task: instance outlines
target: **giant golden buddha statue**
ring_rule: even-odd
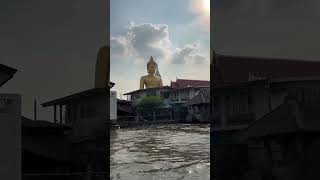
[[[162,80],[160,75],[158,69],[157,63],[154,61],[152,55],[148,63],[147,64],[148,75],[142,76],[140,80],[140,89],[144,89],[144,85],[145,86],[147,90],[147,88],[151,88],[162,87]]]

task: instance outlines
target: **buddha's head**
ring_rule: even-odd
[[[148,73],[154,75],[157,67],[157,63],[154,61],[152,55],[151,57],[148,63],[147,62],[147,67]]]

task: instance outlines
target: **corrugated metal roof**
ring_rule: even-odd
[[[23,116],[21,117],[22,123],[22,127],[33,128],[55,128],[64,129],[68,129],[71,128],[62,124],[56,123],[51,122],[42,120],[32,120]]]
[[[319,108],[320,103],[310,104],[304,104],[292,101],[282,104],[272,111],[261,118],[257,120],[251,124],[245,129],[238,133],[237,133],[235,138],[239,138],[242,140],[246,139],[263,137],[273,135],[288,133],[292,133],[300,131],[315,131],[320,132],[320,123],[319,119],[320,115],[318,111],[318,106]],[[295,111],[295,104],[298,108],[298,111]]]
[[[78,99],[94,95],[101,94],[105,94],[107,98],[107,92],[108,92],[106,88],[95,88],[93,89],[92,89],[84,91],[77,93],[61,98],[57,99],[47,102],[40,104],[44,107],[46,107],[56,105],[63,105],[71,101],[78,100]]]
[[[320,61],[312,61],[302,60],[273,58],[251,57],[238,56],[220,55],[216,55],[216,64],[213,65],[212,73],[214,77],[212,78],[213,83],[236,83],[248,81],[250,75],[263,78],[282,78],[286,77],[309,76],[315,76],[320,75]]]
[[[190,100],[185,104],[185,106],[189,106],[199,104],[210,103],[210,89],[208,88],[204,89],[202,89],[200,93],[196,96]]]

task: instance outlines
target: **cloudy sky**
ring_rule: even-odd
[[[218,53],[223,54],[250,56],[276,57],[285,58],[303,59],[320,60],[320,53],[319,49],[320,35],[319,37],[320,27],[319,21],[320,15],[320,1],[316,0],[258,0],[214,0],[212,3],[213,8],[211,20],[213,26],[211,35],[212,41],[212,45]]]
[[[210,30],[210,5],[208,0],[163,0],[159,1],[155,0],[111,0],[110,26],[111,62],[111,81],[116,83],[114,90],[118,91],[118,95],[138,89],[140,77],[147,74],[146,63],[152,55],[158,64],[164,85],[169,85],[171,80],[175,81],[177,76],[179,78],[192,79],[209,80]]]
[[[209,68],[203,57],[208,58],[209,50],[209,35],[212,39],[212,45],[218,53],[237,55],[308,59],[320,60],[319,46],[320,18],[320,1],[316,0],[216,0],[212,1],[211,36],[209,32],[207,11],[201,4],[202,0],[197,0],[193,2],[189,0],[111,0],[111,29],[113,55],[111,59],[111,80],[117,83],[115,88],[124,92],[139,88],[139,77],[147,73],[145,64],[151,55],[155,57],[165,84],[177,78],[209,79]],[[18,69],[16,76],[0,89],[0,93],[19,93],[22,97],[22,108],[23,114],[29,117],[33,117],[33,102],[35,98],[41,103],[87,89],[93,88],[96,53],[101,46],[109,43],[109,8],[106,0],[57,0],[51,1],[35,0],[29,1],[7,0],[0,0],[0,63],[8,65]],[[39,108],[39,119],[52,120],[51,109]]]
[[[103,0],[53,0],[49,1],[37,0],[28,1],[8,0],[1,0],[0,5],[0,63],[16,68],[18,71],[13,79],[12,79],[0,89],[0,93],[19,93],[22,97],[22,114],[33,119],[33,101],[37,98],[38,104],[78,92],[93,88],[96,57],[99,48],[108,42],[108,10],[107,1]],[[38,119],[47,120],[53,120],[52,108],[41,108],[39,104],[38,111]]]

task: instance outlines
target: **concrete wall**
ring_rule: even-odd
[[[117,118],[117,93],[114,91],[110,91],[110,120],[116,120]]]
[[[254,119],[258,119],[268,113],[282,103],[286,94],[285,92],[270,93],[268,88],[261,86],[255,86],[257,87],[252,87],[251,91],[246,92],[238,93],[233,94],[231,93],[222,94],[217,100],[218,111],[220,119],[222,125],[227,125],[226,123],[229,117],[237,114],[254,113]],[[248,101],[248,97],[250,92],[251,92],[251,106]],[[234,106],[238,109],[242,109],[237,112],[233,112],[234,107]],[[227,96],[229,98],[227,101]]]
[[[14,94],[0,94],[0,140],[1,144],[0,153],[0,175],[1,179],[20,180],[21,178],[21,118],[21,99],[20,95]]]

